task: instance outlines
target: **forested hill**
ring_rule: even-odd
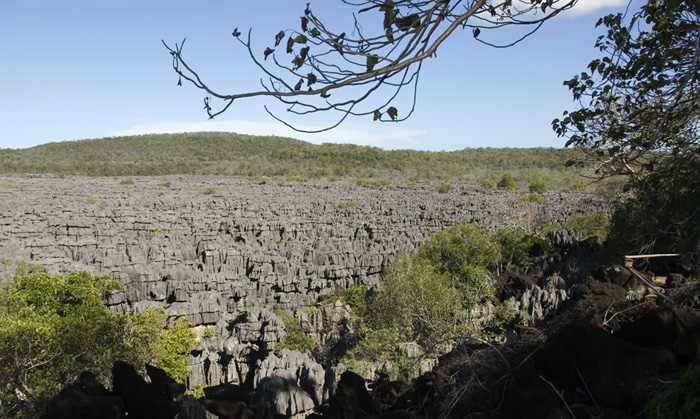
[[[25,149],[0,149],[0,174],[42,174],[104,176],[120,176],[196,174],[284,177],[295,175],[306,178],[319,179],[338,177],[363,178],[399,178],[418,180],[474,180],[495,179],[507,172],[518,178],[539,176],[548,178],[574,175],[565,170],[564,164],[570,151],[550,148],[510,149],[481,148],[447,152],[433,152],[409,150],[384,150],[374,147],[345,144],[330,144],[316,145],[293,139],[270,136],[254,136],[217,132],[145,135],[52,143]]]

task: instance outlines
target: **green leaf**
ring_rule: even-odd
[[[391,108],[387,109],[387,113],[390,117],[392,120],[396,120],[398,113],[397,109],[394,107],[389,107]]]
[[[321,35],[320,31],[316,28],[315,27],[311,29],[310,33],[312,37],[319,37]]]
[[[285,36],[285,32],[284,31],[280,31],[275,37],[275,47],[277,47]]]
[[[382,114],[379,110],[375,110],[374,113],[373,117],[373,121],[379,120],[381,118]]]
[[[369,72],[373,71],[374,67],[378,62],[379,61],[379,57],[375,55],[369,55],[371,56],[367,56],[367,64],[366,62],[367,68],[367,72]]]
[[[310,52],[310,47],[307,46],[307,47],[302,48],[300,51],[300,56],[303,62],[304,61],[305,61],[308,56],[309,50]]]
[[[307,86],[310,86],[317,82],[317,78],[314,73],[309,73],[307,76]]]
[[[308,39],[305,35],[301,34],[294,38],[294,42],[302,44],[306,44],[308,40]]]
[[[304,64],[304,60],[299,56],[295,56],[295,57],[292,61],[294,68],[294,70],[299,69]]]

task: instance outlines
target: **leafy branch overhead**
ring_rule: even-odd
[[[590,62],[586,71],[565,82],[580,105],[579,109],[564,113],[563,117],[553,121],[553,129],[560,135],[568,138],[567,146],[577,146],[588,153],[590,158],[584,161],[571,161],[570,164],[594,163],[597,177],[623,175],[629,178],[631,187],[670,159],[678,160],[678,166],[686,166],[681,160],[697,155],[699,149],[698,128],[700,121],[700,7],[694,2],[664,1],[651,1],[630,17],[615,13],[601,18],[596,25],[606,27],[607,33],[598,38],[596,46],[604,55]]]
[[[344,31],[329,27],[324,18],[315,15],[308,4],[294,29],[281,30],[272,37],[274,42],[259,51],[252,46],[252,29],[244,37],[237,27],[231,35],[245,47],[252,62],[260,69],[262,89],[245,92],[225,93],[211,88],[195,68],[186,61],[183,52],[185,41],[172,47],[163,42],[173,58],[173,67],[178,76],[178,86],[184,79],[205,92],[205,110],[211,119],[226,111],[236,100],[253,97],[271,97],[282,103],[289,116],[279,117],[266,106],[265,110],[276,119],[297,130],[302,131],[286,121],[286,117],[314,113],[338,112],[337,121],[318,131],[335,128],[349,116],[367,116],[379,121],[401,121],[409,118],[415,107],[419,76],[423,61],[434,56],[439,46],[458,29],[469,29],[471,39],[496,47],[507,47],[517,43],[538,29],[544,21],[573,6],[576,0],[506,0],[491,2],[484,0],[366,0],[358,2],[339,0],[352,8],[352,26]],[[524,32],[506,45],[496,45],[485,39],[484,32],[513,25],[527,26]],[[403,89],[408,89],[409,104],[401,113],[395,105]]]

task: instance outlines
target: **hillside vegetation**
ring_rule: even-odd
[[[564,167],[572,151],[552,148],[502,149],[484,148],[445,152],[435,152],[408,150],[384,150],[376,147],[329,143],[316,145],[293,139],[270,136],[253,136],[219,132],[146,135],[51,143],[26,149],[0,149],[0,174],[45,174],[101,176],[151,176],[195,174],[282,177],[297,176],[302,179],[371,178],[418,180],[476,180],[487,188],[494,187],[505,174],[512,175],[524,187],[533,180],[547,180],[552,188],[582,188],[582,179],[572,170]]]

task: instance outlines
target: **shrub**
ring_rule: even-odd
[[[356,317],[361,318],[365,316],[367,308],[367,303],[366,298],[367,290],[364,285],[356,285],[346,289],[343,297],[343,301],[351,307],[353,313]]]
[[[654,396],[646,405],[646,417],[650,419],[665,419],[667,418],[676,419],[696,417],[697,413],[700,412],[700,365],[693,365],[684,372],[680,379],[665,390]]]
[[[165,181],[167,182],[162,182],[158,184],[158,186],[163,187],[170,188],[172,185],[170,181]]]
[[[33,409],[38,410],[67,382],[86,370],[94,373],[105,384],[108,380],[113,361],[122,360],[142,369],[146,362],[160,367],[180,381],[187,375],[184,356],[194,348],[196,335],[188,328],[190,324],[185,318],[166,329],[166,315],[162,309],[153,309],[133,315],[112,314],[103,301],[112,293],[121,289],[122,285],[106,276],[94,276],[84,272],[75,272],[65,276],[57,276],[44,273],[34,273],[16,276],[13,280],[5,283],[0,291],[0,391],[0,417],[23,416],[17,395],[33,394]]]
[[[293,175],[286,178],[286,182],[308,182],[308,178],[303,177],[298,175]]]
[[[463,296],[454,286],[454,282],[448,273],[440,273],[425,259],[403,255],[398,257],[386,270],[381,291],[377,294],[369,308],[370,314],[370,325],[375,331],[387,328],[398,331],[401,342],[415,341],[422,345],[431,344],[446,336],[453,336],[464,332],[467,318],[463,303]]]
[[[358,207],[358,203],[353,201],[342,201],[337,204],[338,206],[338,208],[343,209],[349,208]]]
[[[215,187],[207,187],[203,189],[203,194],[208,195],[212,195],[217,193],[217,191]]]
[[[497,185],[495,181],[491,179],[486,179],[480,182],[483,189],[489,190],[495,188]]]
[[[500,245],[500,263],[502,266],[515,265],[525,267],[530,266],[530,260],[529,256],[530,250],[536,243],[544,246],[544,241],[538,237],[528,234],[521,228],[516,230],[504,229],[500,229],[494,234],[493,239]]]
[[[497,265],[499,258],[499,247],[489,236],[486,230],[482,228],[476,223],[465,224],[458,221],[452,228],[432,234],[419,250],[418,255],[428,260],[439,272],[447,272],[458,277],[465,277],[469,266],[480,266],[493,270]]]
[[[542,204],[548,201],[547,200],[544,196],[543,196],[537,193],[530,193],[532,194],[527,194],[522,196],[517,199],[516,199],[515,203],[524,203],[529,202],[538,204]]]
[[[604,211],[599,211],[594,214],[587,215],[577,214],[572,214],[567,222],[563,227],[569,229],[576,229],[581,231],[583,238],[598,237],[599,241],[604,241],[607,237],[610,227],[610,219]]]
[[[501,334],[505,333],[513,324],[516,320],[517,314],[515,298],[511,297],[495,307],[493,315],[493,325],[499,332]]]
[[[504,174],[497,184],[497,188],[504,190],[514,190],[518,189],[517,182],[516,184],[515,180],[512,175],[507,173],[508,174]]]
[[[437,187],[437,192],[442,194],[447,193],[451,190],[453,189],[453,187],[450,183],[444,182]]]
[[[548,191],[549,190],[549,186],[547,181],[543,179],[534,179],[530,181],[529,186],[529,191],[532,193],[542,194]]]
[[[133,179],[129,178],[125,179],[123,179],[120,183],[120,184],[125,185],[134,185],[135,183]]]
[[[573,183],[570,188],[572,190],[577,191],[584,192],[588,189],[588,185],[582,182],[578,181],[578,182]]]
[[[280,350],[286,348],[290,350],[296,350],[303,353],[307,351],[313,352],[315,348],[315,342],[303,332],[297,319],[290,314],[279,309],[276,313],[282,320],[284,322],[286,334],[279,343],[274,346],[275,353],[279,353]]]

